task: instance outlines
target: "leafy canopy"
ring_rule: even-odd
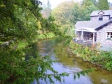
[[[51,66],[51,64],[54,62],[49,58],[51,57],[47,56],[43,57],[38,54],[37,50],[33,49],[35,45],[31,45],[38,40],[37,36],[39,35],[38,30],[41,30],[53,32],[56,34],[59,34],[57,30],[56,31],[57,25],[53,23],[53,18],[51,17],[48,19],[43,19],[40,13],[41,8],[39,6],[39,2],[41,5],[41,2],[40,1],[30,0],[0,0],[0,25],[1,23],[0,28],[0,83],[7,84],[9,83],[12,84],[18,83],[19,84],[25,83],[23,84],[30,84],[34,79],[38,79],[36,80],[39,81],[39,79],[44,79],[45,81],[48,76],[46,76],[46,72],[47,70],[51,70],[53,73],[57,73],[56,70],[55,72]]]
[[[60,76],[67,76],[67,74],[66,73],[58,74],[51,66],[51,65],[54,61],[49,58],[51,57],[47,56],[40,56],[36,49],[35,48],[36,44],[35,46],[34,42],[37,42],[37,36],[41,33],[38,33],[39,30],[43,31],[42,34],[44,31],[48,32],[52,32],[56,34],[57,35],[61,35],[63,34],[59,32],[57,28],[58,27],[54,22],[54,18],[52,17],[47,18],[49,19],[42,18],[41,14],[40,13],[41,8],[39,6],[39,2],[41,5],[41,2],[37,0],[0,0],[0,42],[0,83],[5,84],[29,84],[35,79],[36,79],[38,83],[40,79],[46,80],[48,77],[53,84],[52,78],[52,74],[46,74],[47,70],[49,70],[53,72],[55,78],[60,81]],[[79,73],[78,76],[80,75]]]
[[[90,15],[94,10],[98,10],[98,8],[93,4],[92,0],[83,0],[83,2],[81,6],[79,3],[74,4],[74,6],[72,10],[73,17],[74,19],[74,23],[78,22],[76,21],[90,20]]]
[[[54,10],[53,8],[52,15],[55,19],[55,23],[59,24],[60,25],[59,30],[64,33],[64,32],[70,29],[70,27],[71,29],[74,24],[72,21],[73,21],[72,9],[74,5],[74,2],[72,1],[66,1],[68,2],[63,2],[58,5]],[[66,33],[67,33],[68,32],[66,32]]]
[[[99,0],[98,4],[98,8],[101,10],[108,10],[109,9],[109,5],[107,0]]]

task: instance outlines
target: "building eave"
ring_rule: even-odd
[[[103,28],[109,24],[110,23],[112,23],[112,20],[111,20],[106,23],[100,26],[95,29],[97,31]]]
[[[76,31],[80,31],[91,32],[97,32],[95,29],[83,27],[84,28],[73,29]]]

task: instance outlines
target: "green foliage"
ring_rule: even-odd
[[[99,0],[98,4],[98,8],[101,10],[108,10],[109,9],[109,5],[107,0]]]
[[[25,2],[26,1],[15,1],[11,0],[6,2],[4,1],[0,1],[2,2],[0,3],[5,5],[5,7],[0,7],[1,14],[0,15],[1,18],[0,23],[2,24],[1,26],[1,30],[0,34],[5,36],[6,40],[6,41],[12,39],[16,37],[18,39],[23,39],[27,37],[27,39],[28,37],[30,41],[31,37],[34,38],[34,37],[37,32],[35,30],[39,29],[38,28],[38,25],[34,24],[39,20],[35,17],[39,17],[40,16],[39,9],[40,11],[39,7],[38,10],[33,10],[36,11],[35,13],[31,11],[29,10],[31,9],[35,9],[36,6],[32,5],[34,4],[31,4],[29,0]],[[38,12],[38,16],[36,13],[36,12]],[[4,37],[3,40],[5,40]]]
[[[92,0],[93,3],[96,7],[98,4],[96,0]]]
[[[57,27],[59,26],[54,23],[54,18],[52,17],[47,18],[49,19],[42,18],[41,14],[40,13],[41,8],[40,8],[38,3],[40,3],[39,1],[31,0],[0,0],[0,38],[1,36],[0,41],[0,83],[7,84],[30,84],[35,78],[38,82],[40,78],[46,81],[47,78],[49,78],[50,82],[53,82],[51,78],[52,76],[51,77],[52,74],[46,74],[47,70],[49,70],[54,74],[56,74],[55,77],[56,79],[60,81],[60,77],[63,76],[68,76],[68,75],[64,73],[58,74],[51,66],[54,61],[48,56],[40,56],[36,48],[35,50],[35,46],[33,43],[37,41],[37,36],[41,34],[45,34],[49,32],[53,32],[56,35],[63,36],[63,34],[62,33],[58,31]],[[38,31],[42,31],[42,33],[41,33]],[[69,40],[67,40],[67,42],[68,44]]]
[[[55,8],[52,12],[52,14],[56,20],[55,22],[60,25],[59,30],[64,33],[68,34],[71,30],[71,29],[75,27],[73,26],[77,21],[90,20],[90,15],[94,10],[98,10],[98,8],[93,4],[92,0],[83,0],[83,1],[82,5],[78,3],[74,3],[73,1],[65,2],[62,3]]]
[[[83,5],[77,4],[75,4],[73,9],[72,12],[74,20],[73,20],[75,24],[77,21],[90,20],[90,15],[94,10],[98,10],[99,9],[95,6],[94,5],[92,1],[90,0],[84,0],[82,4]]]
[[[40,13],[41,8],[40,8],[38,3],[40,3],[39,1],[31,0],[1,0],[0,3],[0,26],[0,83],[7,84],[20,84],[24,83],[25,84],[29,84],[35,79],[37,79],[37,81],[42,78],[44,79],[48,78],[45,76],[47,70],[51,70],[53,73],[57,73],[56,70],[55,72],[51,66],[51,64],[54,62],[49,58],[51,57],[47,56],[43,57],[38,54],[37,50],[33,49],[34,46],[31,45],[38,39],[37,36],[39,35],[38,31],[42,31],[42,30],[50,32],[55,32],[53,33],[59,34],[58,30],[56,30],[57,26],[57,25],[53,23],[53,18],[46,19],[42,18],[41,14]]]
[[[72,10],[74,3],[73,1],[66,1],[68,2],[64,2],[60,4],[54,9],[53,8],[52,15],[55,19],[55,23],[59,24],[60,25],[59,29],[62,33],[63,32],[67,29],[69,30],[66,32],[66,35],[70,29],[73,27],[74,23],[72,22],[73,20]]]
[[[54,33],[50,32],[50,33],[38,35],[38,37],[36,38],[41,39],[48,39],[56,37]]]
[[[94,71],[95,70],[97,69],[86,69],[88,70],[84,70],[77,73],[74,73],[77,75],[74,75],[74,79],[76,79],[76,77],[80,78],[81,75],[85,76],[87,74]]]
[[[93,4],[92,0],[83,0],[82,6],[83,5],[88,6],[93,5]]]
[[[70,46],[69,46],[72,51],[72,54],[73,52],[76,56],[81,58],[85,61],[90,61],[92,63],[102,67],[102,68],[106,68],[107,70],[112,71],[112,52],[106,52],[94,50],[88,47],[86,47],[82,45],[81,45],[71,42]]]

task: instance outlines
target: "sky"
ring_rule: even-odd
[[[73,1],[71,0],[49,0],[51,5],[51,7],[52,9],[56,7],[56,6],[62,2],[67,1]],[[39,0],[45,3],[47,3],[48,0]],[[73,0],[77,2],[78,1],[83,1],[81,0]],[[109,0],[107,1],[112,3],[112,0]]]

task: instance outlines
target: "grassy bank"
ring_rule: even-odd
[[[38,40],[49,39],[56,37],[54,33],[48,33],[46,34],[42,34],[38,35],[36,40],[33,41],[34,43],[38,41]],[[25,41],[19,41],[17,45],[19,46],[16,48],[20,49],[24,48],[29,44]]]
[[[50,33],[38,35],[37,38],[40,39],[48,39],[56,37],[54,33],[50,32]]]
[[[108,71],[112,71],[112,52],[108,52],[98,51],[91,48],[86,47],[82,45],[77,44],[73,42],[71,42],[69,46],[69,51],[75,55],[76,56],[84,60],[84,61],[88,61],[92,63],[93,64],[97,65],[108,70]]]

